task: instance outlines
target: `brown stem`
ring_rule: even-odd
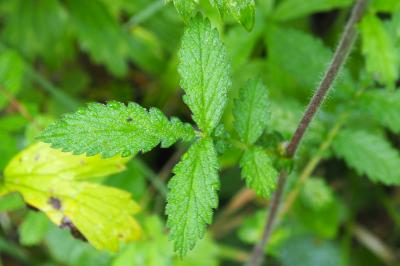
[[[295,154],[304,134],[309,126],[313,118],[321,106],[322,103],[330,89],[347,57],[357,35],[355,25],[361,18],[366,6],[367,0],[358,0],[355,5],[350,16],[332,60],[323,78],[311,100],[304,115],[297,128],[286,150],[286,154],[290,158],[294,157]],[[263,251],[270,237],[276,219],[278,207],[279,207],[284,186],[285,187],[286,173],[282,170],[278,178],[278,187],[274,194],[273,198],[271,202],[268,215],[262,236],[260,242],[254,247],[252,255],[246,265],[251,266],[258,266],[262,264],[264,258]]]

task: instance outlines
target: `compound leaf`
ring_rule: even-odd
[[[230,77],[230,66],[227,61],[227,57],[225,48],[220,40],[218,31],[212,28],[209,21],[198,16],[192,19],[185,31],[182,41],[182,45],[179,53],[180,61],[178,70],[181,76],[181,85],[186,93],[184,100],[191,110],[193,114],[193,118],[201,130],[206,133],[210,134],[219,122],[223,113],[226,104],[228,91],[231,84]]]
[[[271,192],[275,189],[276,186],[277,172],[273,166],[271,160],[262,148],[258,147],[253,147],[247,150],[246,150],[240,162],[240,165],[242,169],[242,176],[245,180],[248,187],[255,190],[258,195],[266,198],[270,196]]]
[[[333,144],[333,149],[338,156],[344,159],[349,166],[353,168],[361,175],[365,174],[373,181],[381,182],[385,184],[400,184],[400,158],[399,154],[389,143],[386,139],[380,136],[364,131],[343,130],[336,138]]]
[[[174,118],[168,120],[162,112],[156,108],[152,108],[148,111],[134,102],[127,105],[117,102],[110,102],[107,104],[91,103],[85,108],[79,110],[73,114],[67,114],[61,120],[54,123],[44,130],[40,137],[44,142],[51,143],[54,148],[61,148],[65,151],[71,151],[75,154],[80,154],[85,153],[89,156],[101,153],[105,158],[120,154],[127,156],[134,154],[140,151],[145,152],[150,150],[160,143],[162,147],[167,147],[175,143],[178,139],[189,140],[194,137],[194,131],[189,124],[185,124]]]
[[[103,160],[100,156],[86,157],[82,155],[78,156],[52,149],[48,144],[38,143],[29,147],[14,157],[4,171],[4,179],[0,187],[0,191],[11,192],[19,192],[28,204],[44,212],[52,222],[63,228],[69,228],[75,236],[86,238],[95,248],[113,251],[117,251],[121,243],[125,243],[139,238],[141,231],[139,223],[131,216],[139,211],[139,206],[131,199],[131,195],[124,191],[98,184],[80,181],[80,180],[123,171],[127,158],[117,157]]]
[[[167,224],[170,229],[170,236],[174,243],[175,250],[182,256],[194,247],[197,240],[203,237],[205,233],[206,225],[211,223],[212,217],[212,210],[218,206],[218,198],[217,191],[220,185],[218,174],[218,164],[217,155],[211,140],[207,138],[203,138],[194,143],[173,170],[175,175],[170,181],[168,186],[170,190],[168,194],[166,212],[168,216],[168,220]]]
[[[262,134],[267,124],[268,114],[268,98],[267,91],[260,78],[248,81],[246,85],[239,91],[239,98],[235,102],[235,107],[233,110],[235,119],[234,124],[235,129],[239,135],[241,140],[248,144],[254,144]]]

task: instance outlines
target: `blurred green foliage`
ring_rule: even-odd
[[[277,168],[293,164],[293,170],[286,188],[279,223],[271,239],[266,265],[304,266],[331,265],[396,265],[400,262],[398,254],[400,239],[400,176],[400,102],[399,85],[400,63],[400,5],[398,0],[370,0],[366,13],[358,27],[360,36],[330,95],[308,131],[294,162],[285,162],[278,156],[293,133],[303,113],[305,106],[328,64],[354,0],[256,0],[254,10],[234,10],[227,4],[240,1],[173,1],[169,5],[160,0],[2,0],[0,7],[0,184],[3,170],[13,156],[33,142],[43,129],[64,113],[76,111],[87,102],[134,101],[145,107],[157,107],[168,116],[176,116],[185,122],[192,123],[189,108],[182,102],[178,70],[180,43],[188,18],[200,10],[218,30],[232,66],[232,84],[223,120],[224,128],[220,127],[216,149],[219,153],[221,186],[219,207],[215,211],[213,224],[204,237],[183,260],[173,252],[173,245],[168,239],[165,214],[166,179],[172,175],[167,166],[174,155],[190,146],[186,143],[179,143],[167,149],[156,149],[129,162],[126,171],[98,181],[128,191],[143,209],[138,219],[144,231],[144,239],[125,245],[118,254],[99,251],[52,224],[42,214],[30,209],[17,193],[0,197],[0,265],[113,265],[241,265],[248,257],[253,244],[258,241],[265,221],[267,201],[243,190],[246,185],[237,166],[243,155],[242,148],[234,143],[226,143],[227,136],[242,136],[244,132],[235,132],[234,112],[238,97],[243,97],[248,79],[258,77],[265,84],[268,95],[269,114],[259,114],[255,118],[266,118],[269,123],[260,122],[260,128],[266,128],[262,136],[255,128],[251,141],[260,148],[252,154],[264,169],[272,164]],[[189,13],[178,4],[191,2]],[[271,157],[271,161],[263,160],[264,153]],[[250,108],[241,106],[243,115]]]

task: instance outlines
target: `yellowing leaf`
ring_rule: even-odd
[[[139,211],[139,206],[132,199],[128,192],[98,184],[80,181],[85,179],[107,175],[124,170],[127,158],[117,157],[103,159],[99,156],[87,157],[83,155],[78,156],[52,149],[48,144],[38,143],[29,147],[13,158],[4,171],[4,177],[3,184],[0,184],[0,195],[2,190],[9,192],[18,191],[28,204],[44,212],[50,220],[62,228],[67,228],[76,236],[85,238],[95,247],[102,250],[117,251],[121,243],[126,243],[139,238],[141,233],[140,226],[132,216]]]

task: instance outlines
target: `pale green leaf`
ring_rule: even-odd
[[[240,162],[240,165],[242,169],[242,176],[245,180],[248,187],[255,190],[258,195],[263,197],[268,198],[275,189],[276,185],[277,176],[278,174],[275,168],[273,167],[271,159],[261,147],[253,147],[247,150],[246,150]]]
[[[239,98],[235,102],[233,112],[235,120],[234,122],[234,126],[242,141],[248,144],[254,144],[264,131],[268,121],[268,100],[267,89],[263,84],[261,78],[257,78],[248,81],[246,85],[239,91]]]
[[[168,184],[169,190],[166,211],[168,218],[167,224],[170,229],[170,236],[174,243],[174,249],[182,256],[184,255],[194,247],[197,240],[203,237],[205,233],[206,225],[211,223],[212,219],[213,209],[217,207],[218,203],[218,198],[217,191],[220,185],[218,174],[218,162],[217,155],[211,139],[201,139],[191,146],[180,162],[175,166],[174,171],[175,175]]]
[[[365,131],[343,130],[336,138],[333,143],[333,148],[337,156],[344,159],[348,165],[356,170],[359,175],[367,175],[372,181],[381,182],[385,184],[400,184],[400,156],[397,150],[393,148],[387,140],[381,136],[370,133]]]
[[[363,18],[360,25],[362,41],[362,51],[366,59],[366,67],[368,72],[381,82],[390,87],[394,87],[394,83],[399,77],[400,59],[394,43],[383,23],[375,15],[369,14]]]
[[[334,9],[346,7],[352,4],[353,0],[308,0],[306,1],[302,0],[284,0],[286,1],[281,1],[274,11],[273,16],[276,20],[282,21],[296,18],[319,12],[328,11]]]
[[[219,122],[223,113],[227,99],[227,94],[231,84],[230,79],[230,66],[227,61],[226,51],[220,40],[218,31],[212,28],[209,21],[198,16],[189,23],[185,31],[182,41],[182,45],[179,54],[180,62],[178,70],[181,76],[181,85],[185,92],[184,100],[191,110],[193,114],[193,118],[201,130],[210,135]]]
[[[377,121],[395,133],[400,133],[400,91],[380,90],[376,90],[372,91],[369,91],[363,94],[360,101],[362,108],[367,111],[370,116],[374,117],[376,121]]]
[[[183,258],[176,258],[173,265],[176,266],[205,266],[203,265],[212,266],[216,266],[220,265],[219,262],[219,247],[213,240],[210,235],[206,234],[204,238],[199,241],[199,242],[193,250],[193,251]]]
[[[77,154],[85,153],[88,155],[102,154],[103,157],[111,157],[117,154],[121,154],[124,156],[134,155],[140,151],[145,152],[150,150],[160,143],[162,147],[168,147],[175,143],[178,139],[191,140],[194,136],[194,131],[189,124],[185,124],[174,118],[168,120],[162,112],[155,108],[147,110],[135,103],[126,104],[115,102],[110,102],[107,104],[91,103],[85,108],[79,110],[73,114],[67,114],[60,120],[51,125],[41,134],[40,139],[51,144],[56,148],[61,148],[65,151],[71,151]]]
[[[132,215],[139,211],[139,205],[132,200],[130,194],[121,190],[94,183],[82,182],[81,180],[119,172],[123,170],[127,159],[120,157],[103,159],[99,156],[87,157],[82,155],[78,156],[52,149],[46,143],[38,143],[29,147],[14,157],[4,171],[4,178],[0,184],[0,191],[13,192],[19,192],[28,204],[44,212],[52,222],[62,228],[69,228],[74,235],[79,237],[83,236],[95,247],[102,250],[117,251],[121,243],[126,243],[139,238],[142,233],[139,225]]]

